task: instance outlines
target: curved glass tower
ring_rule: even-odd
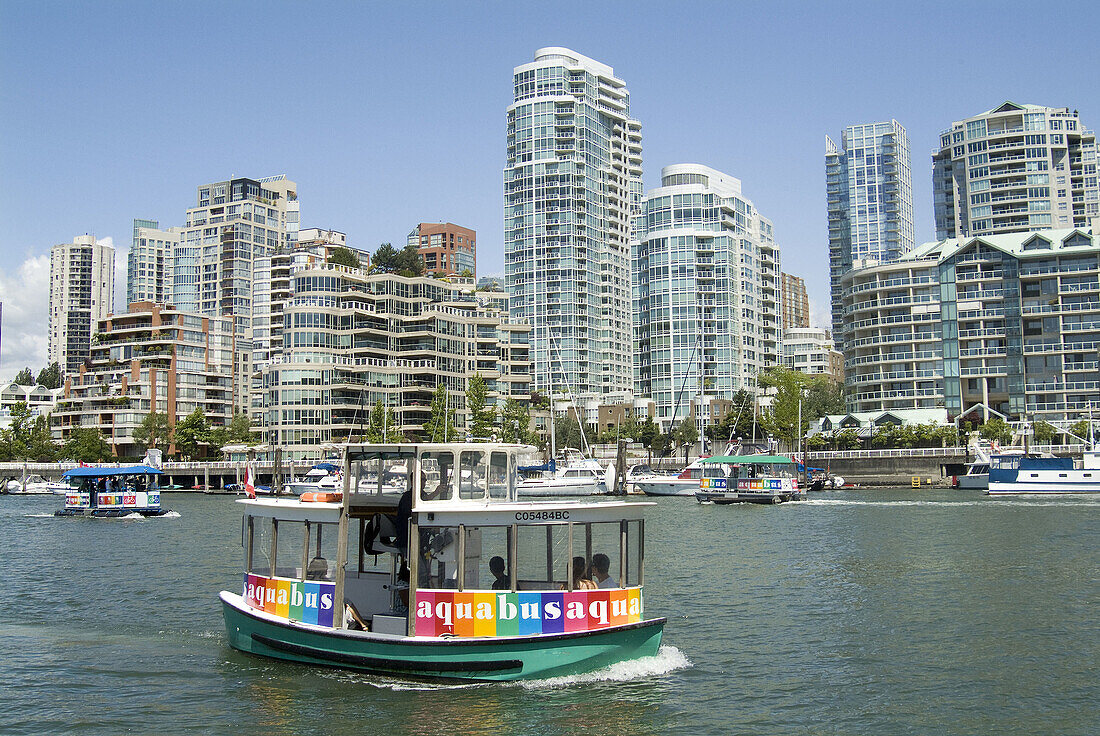
[[[514,100],[507,112],[508,160],[504,173],[505,281],[511,319],[527,320],[532,326],[533,389],[545,391],[552,385],[556,393],[568,389],[577,399],[629,392],[632,387],[630,275],[630,221],[639,208],[642,190],[641,125],[629,117],[629,93],[612,68],[563,47],[537,50],[534,61],[514,69]]]

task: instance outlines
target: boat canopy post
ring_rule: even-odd
[[[344,612],[345,606],[344,600],[345,570],[347,561],[348,543],[348,524],[350,501],[350,485],[351,467],[350,456],[345,446],[343,461],[343,485],[338,528],[337,552],[334,593],[334,627],[340,629],[346,628]]]

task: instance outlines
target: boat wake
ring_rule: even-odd
[[[600,682],[623,682],[663,675],[693,666],[690,660],[676,646],[662,645],[656,655],[617,663],[590,673],[528,681],[520,681],[512,683],[525,689],[539,689],[561,687]]]
[[[404,680],[369,678],[363,675],[334,671],[325,675],[338,678],[352,678],[378,688],[396,691],[424,691],[447,690],[508,686],[532,690],[568,687],[580,684],[607,682],[626,682],[666,674],[693,666],[690,660],[676,647],[663,644],[656,655],[613,664],[607,667],[590,673],[541,679],[506,682],[437,683],[415,682]]]
[[[948,507],[952,508],[972,506],[986,506],[997,504],[1006,507],[1028,506],[1043,507],[1065,506],[1067,507],[1100,506],[1100,498],[1071,498],[1067,496],[1059,496],[1054,498],[1009,499],[987,498],[955,501],[947,500],[903,500],[883,501],[827,499],[816,499],[799,502],[796,506],[855,507]],[[785,504],[792,507],[797,504]]]

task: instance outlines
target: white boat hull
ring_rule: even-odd
[[[602,495],[606,495],[608,491],[605,481],[578,481],[574,480],[560,481],[556,479],[531,479],[520,482],[517,486],[517,497],[568,497]]]
[[[692,497],[699,489],[699,479],[681,479],[675,478],[667,479],[642,478],[633,481],[635,490],[650,496],[683,496]]]
[[[987,490],[989,484],[988,479],[988,473],[980,474],[968,474],[957,477],[957,488],[962,489]]]

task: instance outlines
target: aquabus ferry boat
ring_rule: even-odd
[[[574,674],[658,653],[665,618],[645,618],[643,588],[645,503],[604,500],[531,502],[517,500],[517,471],[524,446],[489,443],[450,444],[348,445],[341,494],[310,493],[296,499],[242,499],[244,566],[241,591],[220,594],[229,642],[239,650],[285,660],[407,677],[460,680],[509,680]],[[404,490],[392,482],[395,467],[405,471]]]

